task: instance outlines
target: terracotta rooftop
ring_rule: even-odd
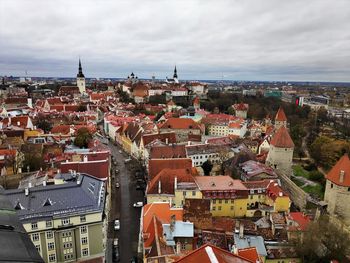
[[[176,261],[174,262],[183,263],[199,263],[197,262],[206,263],[211,263],[215,262],[226,263],[257,263],[254,261],[252,261],[233,254],[227,251],[209,244],[206,244],[201,247],[193,251],[192,252]]]
[[[350,161],[349,157],[346,153],[345,155],[340,158],[340,159],[327,174],[327,179],[336,184],[341,186],[350,187]]]
[[[297,225],[297,230],[304,231],[305,231],[308,225],[311,221],[310,217],[301,212],[290,212],[288,216],[288,219],[295,222],[298,226]],[[289,229],[289,226],[288,227]]]
[[[247,188],[242,184],[241,180],[235,180],[233,179],[229,176],[196,176],[194,178],[198,186],[201,191],[212,190],[218,191],[223,190],[247,190]]]
[[[239,249],[238,250],[238,255],[253,262],[259,262],[260,258],[255,247],[249,247],[251,248]]]
[[[155,146],[151,147],[150,152],[150,159],[154,159],[171,158],[186,158],[186,154],[185,145],[179,145],[174,144],[170,145],[160,146]]]
[[[196,122],[191,119],[187,118],[169,118],[169,119],[165,121],[161,126],[160,124],[160,129],[200,129],[200,127]]]
[[[287,118],[282,107],[280,107],[276,114],[275,120],[278,121],[287,121]]]
[[[192,160],[188,158],[179,158],[177,159],[159,159],[149,160],[149,168],[148,172],[150,181],[153,177],[154,177],[161,171],[168,168],[171,169],[180,169],[184,168],[184,169],[188,168],[191,169],[192,167]]]
[[[270,144],[276,147],[285,148],[294,148],[294,144],[291,138],[287,129],[283,126],[282,125],[272,137]]]

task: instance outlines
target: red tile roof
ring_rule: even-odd
[[[248,104],[244,104],[242,101],[242,103],[236,104],[234,105],[234,109],[240,111],[247,111],[248,109]]]
[[[168,194],[174,195],[175,189],[175,177],[177,181],[177,183],[185,183],[183,182],[191,183],[195,183],[194,179],[193,178],[194,175],[198,175],[196,168],[190,168],[192,169],[187,168],[189,169],[164,169],[155,176],[150,182],[147,189],[147,194]],[[160,189],[160,193],[159,192]]]
[[[168,118],[164,123],[160,125],[160,129],[200,129],[200,127],[196,122],[191,119],[187,118]]]
[[[108,178],[109,174],[109,161],[107,160],[100,160],[96,161],[78,162],[63,162],[60,167],[62,172],[67,173],[70,171],[68,170],[73,170],[80,173],[84,173],[89,174],[95,177],[105,180]]]
[[[290,212],[288,216],[288,219],[294,221],[298,224],[298,226],[297,230],[304,231],[305,231],[308,225],[311,221],[310,217],[301,212]]]
[[[346,153],[345,155],[340,158],[340,159],[333,167],[328,173],[326,178],[332,182],[336,184],[341,186],[350,187],[350,161],[349,157]],[[343,179],[341,182],[341,173],[343,173]]]
[[[282,125],[272,137],[270,144],[276,147],[285,148],[294,148],[294,144],[291,138],[287,129],[283,126]]]
[[[167,142],[170,143],[176,143],[176,136],[174,132],[169,133],[151,134],[143,135],[142,138],[144,147],[150,143],[155,140],[159,140],[165,143]]]
[[[171,158],[186,158],[186,154],[185,145],[180,145],[172,144],[174,145],[159,146],[155,146],[151,147],[150,152],[150,159],[154,159]]]
[[[187,255],[174,262],[179,263],[211,263],[215,262],[226,263],[257,263],[254,261],[252,261],[248,259],[245,259],[237,255],[235,255],[227,251],[209,244],[206,244],[201,247],[193,251]]]
[[[273,200],[276,200],[278,196],[279,197],[284,197],[288,196],[281,188],[278,184],[277,182],[271,180],[267,188],[267,193],[269,197]]]
[[[280,107],[276,115],[275,120],[278,121],[287,121],[287,118],[282,107]]]
[[[191,169],[192,167],[192,160],[188,158],[183,158],[185,159],[159,159],[149,160],[149,170],[148,168],[149,178],[151,179],[156,176],[159,172],[166,168],[173,169],[179,169],[183,168],[185,169],[187,168]]]
[[[260,260],[259,256],[255,247],[249,247],[251,248],[238,249],[238,255],[242,257],[253,262],[260,262]]]

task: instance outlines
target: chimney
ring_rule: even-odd
[[[167,137],[165,140],[165,141],[166,144],[167,146],[169,141]]]
[[[171,215],[170,222],[170,229],[172,233],[175,229],[176,216],[175,215]]]
[[[188,141],[188,144],[186,145],[190,146],[191,145],[191,141]]]
[[[178,242],[176,244],[176,253],[178,256],[181,252],[181,244],[182,243]]]
[[[60,174],[61,172],[61,170],[59,169],[57,169],[57,174]]]
[[[161,194],[161,182],[159,179],[158,184],[158,194]]]
[[[340,174],[339,182],[342,183],[344,182],[344,178],[345,172],[346,171],[342,170],[341,169]]]
[[[85,163],[86,161],[87,163],[88,159],[87,155],[84,155],[83,160]]]
[[[175,175],[174,182],[174,189],[176,192],[177,188],[177,178]]]
[[[28,196],[29,194],[29,188],[25,188],[25,196]]]
[[[20,121],[17,121],[17,126],[20,126]]]
[[[27,104],[29,108],[33,108],[32,99],[33,98],[28,98],[27,100]]]
[[[239,237],[241,240],[244,236],[244,225],[242,222],[239,227],[240,227],[239,230]]]

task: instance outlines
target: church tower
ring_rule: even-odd
[[[82,71],[82,68],[80,58],[79,61],[79,71],[77,75],[77,85],[81,94],[86,93],[85,82],[85,77]]]
[[[275,117],[275,128],[277,131],[280,127],[285,126],[283,127],[287,128],[287,118],[282,107],[280,107]]]
[[[178,78],[177,72],[176,65],[175,65],[173,77],[175,83],[179,83]]]

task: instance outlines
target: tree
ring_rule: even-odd
[[[75,137],[74,144],[77,146],[81,148],[87,148],[89,143],[92,139],[92,135],[88,129],[89,128],[84,127],[82,128],[80,128],[77,132],[76,139]]]
[[[81,103],[78,107],[77,111],[80,112],[85,112],[87,110],[87,106],[82,104]]]
[[[48,133],[52,128],[52,123],[48,120],[45,118],[39,118],[36,123],[37,128],[41,129],[46,133]]]
[[[213,167],[212,163],[208,160],[204,162],[201,166],[204,172],[204,175],[208,176],[209,174],[210,176],[210,173]]]
[[[229,148],[225,147],[221,147],[218,152],[218,156],[221,172],[221,174],[224,174],[225,170],[224,172],[224,165],[225,161],[227,161],[231,156]]]
[[[328,262],[335,259],[341,262],[345,262],[346,257],[350,252],[350,236],[344,229],[341,225],[334,223],[330,218],[326,216],[322,216],[318,221],[311,222],[308,227],[306,232],[297,240],[296,248],[299,255],[302,258],[303,262],[314,263],[324,262]]]

